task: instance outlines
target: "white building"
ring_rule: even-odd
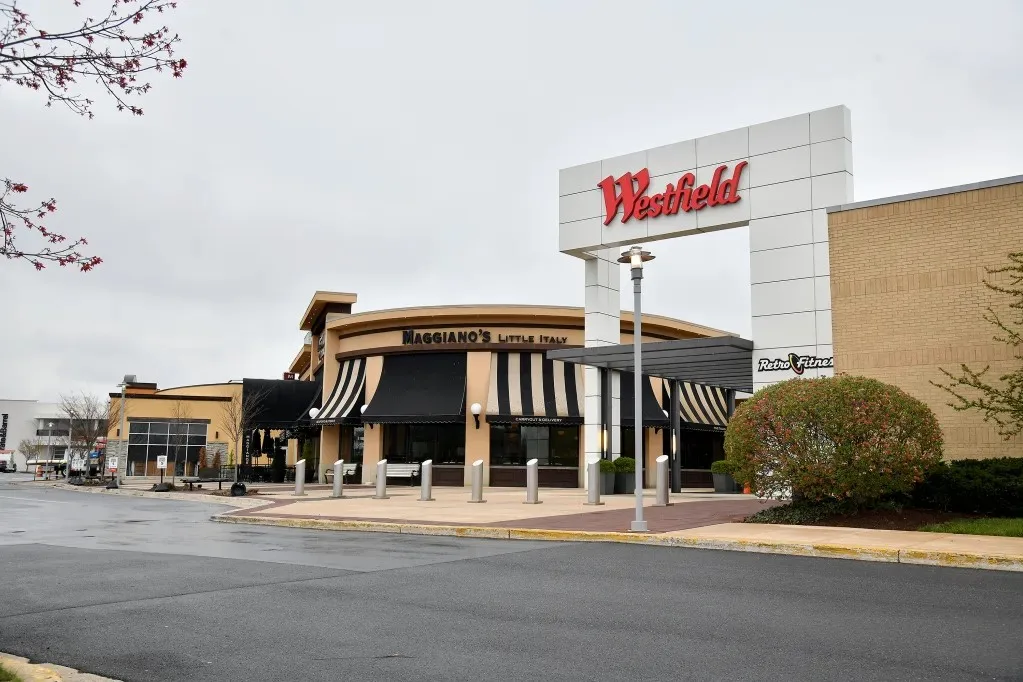
[[[26,471],[29,455],[19,449],[22,441],[32,441],[40,445],[39,460],[64,460],[68,449],[71,423],[58,404],[33,400],[0,399],[0,459],[11,461],[12,457],[18,471]]]

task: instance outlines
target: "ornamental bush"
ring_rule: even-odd
[[[982,460],[960,460],[944,463],[930,471],[925,478],[913,491],[913,501],[917,506],[941,509],[946,511],[994,516],[1023,517],[1023,458],[994,458]]]
[[[868,378],[843,375],[829,378],[795,379],[764,388],[738,407],[725,432],[725,451],[736,480],[747,484],[758,496],[804,499],[810,501],[839,500],[859,506],[893,494],[907,494],[942,460],[942,433],[931,408],[896,387]]]
[[[625,456],[621,456],[613,461],[615,472],[618,473],[634,473],[636,469],[636,462],[634,458]]]

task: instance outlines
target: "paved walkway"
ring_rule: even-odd
[[[635,497],[631,495],[602,496],[602,506],[587,506],[585,492],[577,489],[546,489],[541,491],[541,504],[524,504],[525,492],[523,488],[490,488],[485,490],[483,504],[470,504],[470,490],[463,488],[434,488],[434,502],[419,501],[419,488],[393,487],[388,489],[389,499],[374,499],[372,488],[346,488],[344,499],[329,498],[329,490],[314,490],[299,499],[287,491],[265,495],[267,506],[238,514],[277,518],[368,521],[485,527],[607,532],[627,531],[635,515]],[[645,496],[644,513],[651,531],[663,532],[737,521],[772,504],[747,495],[708,493],[699,490],[670,495],[672,505],[657,508],[652,491]]]

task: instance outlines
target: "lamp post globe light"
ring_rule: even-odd
[[[318,415],[320,410],[314,407],[310,409],[308,415],[311,420],[315,420],[316,419]]]
[[[633,246],[618,259],[619,263],[630,265],[631,277],[634,288],[634,322],[633,326],[634,346],[634,416],[635,452],[640,461],[636,467],[635,480],[635,490],[636,512],[635,519],[631,524],[631,532],[647,532],[648,526],[643,515],[643,455],[642,440],[643,436],[641,403],[642,361],[642,324],[641,301],[641,283],[643,275],[643,263],[654,259],[654,255],[638,246]]]
[[[470,410],[472,415],[474,419],[476,429],[480,429],[480,422],[479,417],[481,413],[482,409],[482,405],[477,402],[471,403]]]

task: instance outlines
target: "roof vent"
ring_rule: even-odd
[[[128,384],[133,384],[137,383],[137,375],[124,375],[123,383]]]

